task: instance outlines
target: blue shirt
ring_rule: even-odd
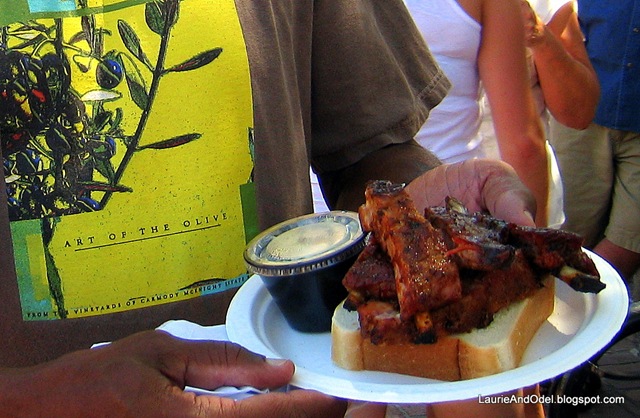
[[[601,85],[601,96],[594,122],[605,127],[627,131],[640,132],[640,0],[618,0],[614,1],[592,0],[578,0],[578,12],[581,28],[585,36],[586,48]]]

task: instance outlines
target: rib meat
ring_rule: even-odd
[[[416,319],[409,321],[401,320],[397,298],[387,290],[395,286],[395,279],[389,272],[393,270],[389,259],[382,254],[380,248],[371,244],[357,261],[343,282],[349,291],[349,296],[344,308],[358,311],[361,322],[361,332],[375,343],[407,340],[416,343],[426,343],[435,341],[438,336],[469,331],[475,328],[484,328],[490,324],[495,313],[512,303],[528,297],[540,287],[540,278],[535,275],[530,265],[521,251],[517,250],[508,265],[491,271],[463,271],[461,298],[437,309],[416,314]],[[367,276],[359,276],[367,272],[372,263],[376,265],[375,270],[386,273],[376,275],[374,280],[367,280]],[[417,325],[420,320],[430,321],[428,325]]]
[[[443,231],[449,251],[460,268],[489,271],[500,268],[510,262],[516,248],[520,248],[538,272],[554,274],[576,290],[583,292],[597,293],[604,288],[593,260],[582,250],[583,238],[571,232],[557,229],[520,226],[497,219],[485,213],[468,213],[462,204],[454,199],[448,198],[446,207],[433,207],[425,209],[425,217],[437,228]]]
[[[400,314],[397,305],[389,302],[370,300],[358,306],[358,313],[360,320],[360,328],[362,335],[366,336],[374,344],[406,342],[413,342],[417,340],[416,335],[416,329],[411,321],[401,321]]]
[[[552,273],[578,291],[590,293],[598,293],[606,286],[600,280],[600,275],[592,259],[582,251],[582,237],[568,231],[554,229],[536,228],[527,227],[509,224],[509,241],[522,248],[526,255],[538,269]]]
[[[394,271],[388,255],[384,252],[371,236],[369,236],[369,241],[343,279],[342,283],[349,293],[346,308],[353,310],[359,305],[369,300],[390,301],[394,301],[397,305],[397,296]]]
[[[443,306],[461,297],[461,285],[457,266],[447,255],[447,248],[441,232],[435,229],[418,211],[402,186],[385,181],[376,181],[369,184],[365,192],[366,203],[360,207],[359,213],[361,222],[364,229],[372,232],[376,240],[389,256],[394,269],[397,295],[402,319],[408,319],[419,313]]]
[[[445,241],[449,250],[448,254],[452,255],[458,265],[462,268],[490,271],[506,265],[510,262],[514,254],[515,248],[505,242],[508,231],[506,223],[480,213],[469,214],[462,204],[448,197],[446,207],[430,207],[425,210],[425,216],[432,225],[444,232]]]
[[[483,328],[489,325],[497,312],[515,302],[525,299],[534,293],[541,285],[541,278],[536,275],[520,250],[516,250],[512,259],[507,265],[495,270],[469,272],[463,283],[463,295],[460,300],[431,312],[436,333],[440,335],[467,332],[476,328]]]
[[[440,335],[463,332],[488,326],[499,310],[534,293],[548,273],[559,277],[577,290],[596,293],[604,288],[594,263],[582,249],[581,237],[565,231],[517,226],[483,213],[469,213],[456,199],[447,199],[446,207],[426,208],[424,216],[419,213],[401,185],[383,181],[369,183],[365,194],[366,202],[358,211],[363,228],[371,232],[367,245],[342,282],[349,292],[345,308],[358,310],[362,333],[376,343],[391,341],[433,342]]]

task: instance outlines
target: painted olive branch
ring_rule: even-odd
[[[150,61],[143,49],[140,40],[131,26],[121,19],[118,23],[118,31],[128,51],[152,73],[151,85],[146,89],[143,78],[138,71],[127,71],[125,76],[130,93],[134,102],[142,111],[136,130],[127,144],[127,149],[112,180],[112,184],[117,185],[123,176],[127,166],[136,152],[147,149],[165,149],[180,146],[193,141],[201,137],[200,133],[188,133],[142,146],[139,143],[148,121],[155,97],[159,88],[162,77],[168,73],[190,71],[207,65],[217,58],[222,52],[222,48],[216,48],[202,52],[183,62],[169,68],[164,68],[171,31],[177,21],[179,0],[166,0],[168,1],[147,3],[145,7],[147,26],[162,38],[155,64]],[[104,207],[114,192],[108,189],[100,202],[100,207]]]

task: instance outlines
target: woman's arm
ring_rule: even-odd
[[[481,13],[482,39],[478,59],[479,73],[491,107],[495,131],[502,159],[511,165],[525,184],[534,194],[537,204],[536,225],[547,226],[547,206],[549,190],[549,169],[543,128],[532,97],[526,60],[522,22],[519,0],[483,0]]]
[[[531,8],[528,2],[523,0],[522,9],[525,25],[525,34],[526,44],[531,50],[546,104],[551,114],[561,123],[575,129],[585,129],[594,117],[600,93],[599,82],[589,59],[584,43],[573,1],[568,2],[559,9],[547,25],[542,22]]]

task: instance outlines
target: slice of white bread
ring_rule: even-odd
[[[373,370],[397,373],[448,381],[463,380],[485,376],[512,369],[518,366],[529,343],[539,328],[554,310],[555,292],[555,278],[550,276],[543,281],[544,286],[527,299],[515,303],[497,313],[489,326],[466,333],[442,337],[434,344],[383,344],[375,345],[361,335],[357,312],[344,310],[342,303],[335,309],[332,322],[332,359],[337,366],[350,370]]]

